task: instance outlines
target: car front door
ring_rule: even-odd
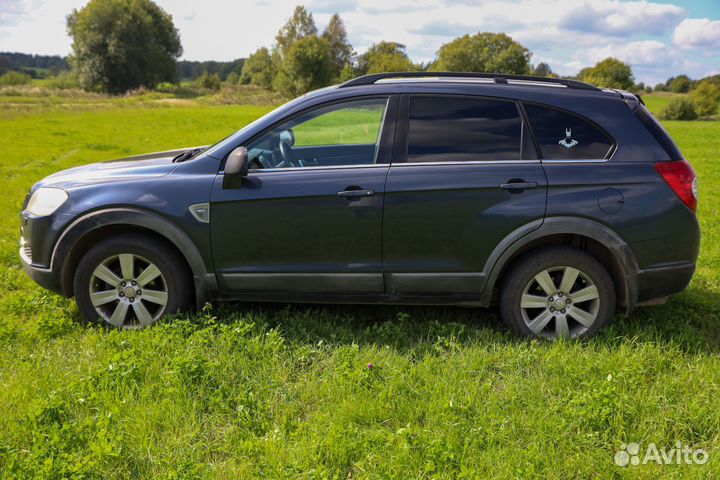
[[[484,268],[492,252],[507,235],[519,228],[537,228],[544,218],[546,198],[546,178],[516,101],[463,96],[417,96],[403,97],[400,108],[397,146],[386,184],[383,230],[383,264],[388,276],[388,294],[481,294],[485,284]]]
[[[250,141],[247,145],[250,168],[247,176],[241,179],[226,177],[221,171],[216,179],[211,198],[211,238],[215,270],[221,289],[228,292],[295,293],[382,293],[384,289],[381,256],[382,241],[381,236],[383,197],[394,133],[395,108],[387,108],[398,99],[386,97],[373,97],[345,101],[311,109],[281,122]]]

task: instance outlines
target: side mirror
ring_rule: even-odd
[[[230,153],[226,161],[224,171],[226,175],[232,175],[247,176],[248,172],[248,152],[246,147],[242,146],[238,147]]]

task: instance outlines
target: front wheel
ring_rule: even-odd
[[[569,246],[559,246],[540,249],[529,253],[515,264],[508,273],[503,284],[501,294],[501,316],[510,329],[523,336],[538,336],[552,339],[560,337],[578,338],[592,336],[611,321],[615,310],[615,292],[612,280],[606,269],[592,256],[584,251]]]
[[[163,243],[149,236],[134,234],[127,234],[110,238],[99,243],[89,250],[81,260],[77,268],[74,280],[74,292],[80,312],[87,321],[103,320],[107,325],[121,328],[142,328],[155,322],[163,315],[183,311],[190,305],[191,289],[188,273],[182,258]]]

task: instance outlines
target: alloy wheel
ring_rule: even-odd
[[[89,290],[91,303],[100,317],[113,326],[124,328],[140,328],[153,323],[161,317],[168,302],[168,286],[163,274],[155,264],[137,254],[123,253],[106,258],[94,270],[90,278]]]
[[[567,337],[576,338],[586,332],[596,321],[600,306],[600,296],[597,287],[590,277],[579,269],[568,266],[559,266],[543,270],[535,275],[524,288],[520,304],[522,317],[527,327],[533,334],[549,338]]]

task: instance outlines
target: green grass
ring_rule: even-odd
[[[168,320],[143,331],[113,331],[81,323],[74,303],[44,291],[22,273],[17,256],[18,213],[27,190],[38,179],[57,170],[93,161],[178,146],[211,143],[268,110],[264,107],[210,106],[199,103],[127,102],[98,98],[85,104],[68,99],[41,107],[0,106],[0,170],[4,200],[0,205],[0,443],[0,478],[493,478],[549,477],[554,478],[712,478],[720,475],[720,356],[720,230],[718,204],[720,197],[720,122],[673,122],[666,124],[700,175],[701,197],[699,216],[704,236],[698,272],[689,289],[662,306],[640,309],[628,319],[617,318],[612,327],[588,342],[519,341],[507,333],[495,311],[453,308],[278,305],[221,305],[192,317]],[[615,467],[612,456],[622,443],[632,441],[672,448],[676,442],[708,450],[711,460],[704,466],[670,465]]]
[[[304,122],[293,128],[297,146],[306,146],[352,144],[374,144],[378,141],[378,137],[384,111],[384,106],[375,105],[362,108],[354,108],[331,111]]]
[[[668,92],[655,92],[657,93],[646,94],[642,95],[642,98],[646,105],[646,106],[653,114],[658,115],[661,110],[669,103],[670,99],[676,96],[687,96],[684,94],[676,94]]]

